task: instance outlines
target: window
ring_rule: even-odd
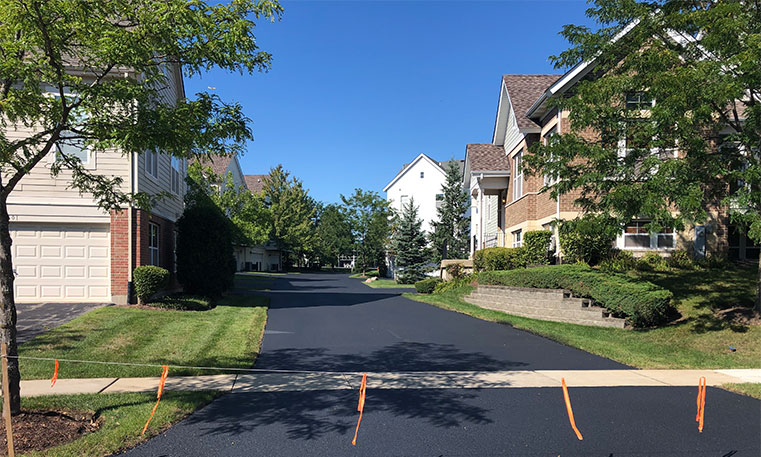
[[[627,110],[648,110],[652,107],[653,103],[651,99],[647,93],[643,91],[638,91],[634,92],[630,92],[626,94],[626,100],[625,104]]]
[[[402,209],[408,204],[409,200],[409,196],[407,195],[403,195],[400,197],[400,201],[401,209]]]
[[[557,126],[555,126],[545,135],[544,140],[544,145],[549,145],[553,141],[553,137],[557,135]],[[557,178],[549,173],[544,176],[544,186],[547,187],[551,186],[557,183]],[[549,158],[552,159],[552,156]]]
[[[515,175],[513,179],[513,200],[517,200],[522,197],[523,193],[522,161],[522,157],[523,151],[519,151],[513,158],[513,171]]]
[[[180,194],[180,190],[182,170],[182,163],[181,159],[175,157],[171,157],[171,186],[172,192],[178,195]]]
[[[645,220],[636,220],[627,224],[623,235],[623,247],[630,249],[671,249],[675,247],[674,231],[670,228],[664,228],[658,233],[650,233],[647,226],[651,221]]]
[[[56,160],[60,160],[60,155],[64,155],[71,158],[77,158],[84,166],[90,163],[90,152],[86,147],[82,138],[76,138],[74,133],[67,130],[65,130],[60,133],[60,137],[56,145]]]
[[[556,243],[556,239],[553,225],[552,223],[542,224],[542,230],[551,232],[548,249],[553,252],[557,253]]]
[[[420,173],[420,178],[423,179],[424,177],[424,173],[422,170]]]
[[[148,239],[149,261],[149,265],[159,266],[159,226],[153,223],[149,223],[149,235]]]
[[[145,154],[145,169],[148,174],[154,177],[158,178],[158,151],[147,151]]]
[[[513,238],[512,243],[512,247],[514,248],[521,247],[522,245],[522,230],[518,230],[511,233]]]
[[[437,196],[435,197],[437,202],[440,202],[444,200],[444,194],[440,193],[435,195]]]

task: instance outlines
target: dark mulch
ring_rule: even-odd
[[[33,451],[43,450],[73,441],[84,435],[97,430],[102,422],[90,412],[30,411],[23,411],[12,419],[14,444],[16,454]],[[0,440],[0,455],[7,455],[7,444],[4,418],[3,420]]]

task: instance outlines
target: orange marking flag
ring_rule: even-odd
[[[161,398],[168,373],[169,367],[166,365],[162,365],[162,369],[163,369],[158,388],[157,401],[153,408],[151,414],[142,431],[141,436],[145,434],[148,426],[154,416]]]
[[[583,437],[576,425],[575,422],[568,392],[566,383],[564,378],[561,378],[562,388],[565,402],[570,423],[576,435],[579,440],[583,440]]]
[[[362,419],[366,393],[366,384],[367,376],[364,372],[360,388],[358,407],[358,410],[360,413],[357,425],[355,430],[355,434],[351,445],[356,445],[358,430]]]
[[[702,433],[704,424],[705,397],[706,395],[706,382],[707,382],[705,377],[701,377],[699,380],[699,389],[697,399],[697,408],[696,421],[698,424],[699,433]]]
[[[51,379],[51,388],[54,386],[58,378],[59,364],[59,362],[56,358],[55,362],[54,373],[52,378]]]

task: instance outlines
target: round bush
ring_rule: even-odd
[[[596,216],[588,214],[581,218],[565,221],[559,226],[559,239],[564,263],[572,263],[583,262],[593,266],[605,259],[609,258],[619,229],[612,220],[603,215]]]
[[[415,287],[418,293],[425,294],[430,294],[434,292],[436,285],[443,281],[439,278],[430,278],[415,282]]]
[[[157,293],[167,285],[170,277],[169,271],[163,268],[155,266],[139,266],[133,272],[133,281],[136,294],[140,303],[146,303],[151,297]]]

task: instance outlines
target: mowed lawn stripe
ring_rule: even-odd
[[[237,295],[224,298],[216,307],[208,311],[175,311],[109,307],[97,309],[22,345],[19,350],[20,356],[45,357],[63,359],[77,359],[116,362],[129,362],[180,365],[247,368],[252,366],[258,354],[266,318],[267,298],[253,295]],[[59,378],[95,377],[127,377],[158,376],[161,368],[71,363],[61,362]],[[21,359],[20,366],[22,379],[42,379],[51,377],[53,362]],[[173,368],[170,375],[198,375],[216,373],[206,370]]]

